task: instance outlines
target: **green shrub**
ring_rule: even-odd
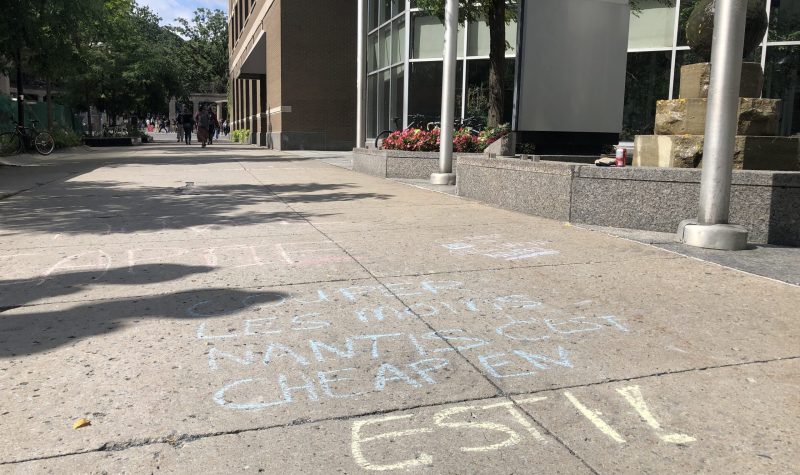
[[[231,132],[231,141],[239,143],[245,143],[249,139],[250,133],[250,129],[238,129]]]
[[[58,127],[53,130],[51,134],[54,140],[55,146],[58,149],[77,146],[81,145],[81,138],[74,131],[59,127]]]
[[[510,132],[510,124],[500,124],[496,127],[489,127],[481,131],[478,138],[479,146],[479,150],[483,152],[487,147],[500,138],[506,135]]]

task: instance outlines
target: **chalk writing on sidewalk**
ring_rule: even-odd
[[[469,255],[480,255],[492,258],[510,261],[528,259],[544,256],[560,254],[559,252],[546,247],[551,243],[544,241],[508,242],[501,234],[490,234],[492,235],[472,236],[440,243],[441,246],[449,250],[452,255],[464,256]]]
[[[455,351],[467,358],[485,374],[494,379],[531,378],[548,371],[570,370],[581,364],[575,358],[576,343],[592,335],[615,335],[623,337],[631,332],[622,319],[613,315],[582,315],[587,302],[579,302],[574,309],[565,310],[523,294],[490,296],[470,290],[463,281],[428,281],[313,289],[305,294],[286,297],[275,294],[253,295],[236,302],[201,300],[187,309],[187,315],[193,317],[225,317],[198,322],[193,338],[204,343],[203,354],[209,371],[231,377],[212,394],[214,402],[225,408],[239,410],[259,410],[288,405],[298,401],[318,402],[324,399],[369,398],[391,390],[420,390],[451,381],[457,371],[474,371]],[[433,322],[445,319],[460,326],[436,325],[441,328],[433,332],[417,318]],[[407,305],[401,304],[395,296],[402,296]]]
[[[535,418],[538,411],[553,412],[563,408],[562,400],[557,396],[531,396],[518,398],[514,402],[507,400],[486,404],[473,404],[448,407],[438,410],[431,416],[424,414],[410,413],[355,420],[351,427],[351,453],[356,464],[363,469],[373,471],[393,471],[434,464],[435,456],[428,452],[439,444],[433,441],[451,440],[455,441],[478,440],[480,445],[473,442],[464,442],[457,450],[465,454],[495,451],[519,445],[528,440],[536,444],[554,444],[555,440],[542,434],[533,420],[523,413],[523,409]],[[665,429],[652,413],[644,399],[641,387],[637,385],[616,388],[616,393],[637,412],[626,417],[624,412],[616,417],[623,418],[628,426],[636,426],[644,422],[653,435],[663,442],[675,444],[689,444],[696,441],[693,436]],[[619,431],[604,420],[600,411],[590,409],[568,390],[560,393],[586,421],[586,426],[579,428],[586,431],[596,430],[612,441],[620,445],[628,442]],[[396,454],[398,446],[415,450],[405,458],[385,459],[392,448]],[[405,438],[404,443],[398,443],[399,438]]]
[[[123,249],[99,249],[77,252],[64,256],[53,257],[51,263],[41,264],[48,255],[37,252],[9,254],[0,256],[0,261],[8,271],[3,277],[9,281],[0,285],[17,285],[28,282],[41,285],[62,275],[80,272],[85,280],[95,284],[112,269],[121,269],[130,274],[153,271],[151,269],[143,270],[142,266],[166,264],[192,266],[206,266],[223,269],[260,268],[270,269],[321,266],[352,261],[352,258],[330,240],[292,242],[258,245],[228,245],[195,248],[160,246]],[[29,269],[38,269],[32,273]]]

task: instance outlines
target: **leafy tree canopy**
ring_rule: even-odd
[[[85,111],[90,105],[106,110],[113,116],[127,112],[165,112],[170,96],[185,98],[191,92],[224,92],[227,78],[227,21],[224,13],[218,10],[198,9],[191,20],[179,19],[176,27],[162,27],[158,16],[147,7],[139,6],[135,0],[6,0],[9,4],[5,14],[0,16],[0,69],[8,73],[19,70],[45,81],[64,93],[67,102]]]

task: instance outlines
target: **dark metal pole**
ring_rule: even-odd
[[[18,114],[17,119],[18,125],[23,126],[25,125],[24,117],[25,113],[24,106],[24,94],[21,52],[21,47],[18,46],[15,59],[17,84],[17,102]]]

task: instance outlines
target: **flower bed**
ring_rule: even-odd
[[[440,129],[436,128],[430,131],[421,129],[410,128],[393,132],[383,142],[381,148],[385,150],[395,150],[425,152],[434,152],[439,151],[440,143]],[[492,143],[509,133],[510,128],[507,123],[498,127],[485,129],[475,136],[470,129],[462,128],[454,131],[453,151],[457,153],[481,153]]]

